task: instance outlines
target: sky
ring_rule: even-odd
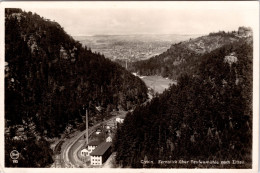
[[[257,8],[254,7],[259,2],[245,2],[241,1],[229,2],[205,2],[201,1],[195,2],[156,2],[152,1],[148,2],[92,2],[84,3],[80,5],[76,4],[66,5],[68,4],[53,5],[50,3],[47,5],[28,5],[22,6],[22,10],[35,12],[45,18],[53,20],[59,23],[65,30],[69,34],[73,36],[104,35],[119,35],[142,34],[207,34],[211,32],[216,32],[221,30],[228,31],[237,30],[239,26],[251,26],[255,24],[256,13],[258,16]]]

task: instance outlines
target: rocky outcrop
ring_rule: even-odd
[[[237,33],[239,37],[248,37],[253,36],[253,32],[251,28],[249,27],[239,27],[238,32],[239,33]]]

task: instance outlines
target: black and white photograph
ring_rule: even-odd
[[[92,170],[122,170],[135,171],[158,170],[175,172],[183,169],[190,173],[195,170],[222,171],[234,171],[257,172],[258,167],[259,81],[259,1],[247,1],[131,1],[45,2],[27,2],[16,3],[6,2],[1,5],[2,34],[1,47],[1,115],[0,172],[12,172],[12,168],[21,169],[26,172],[36,172],[35,168],[50,168],[44,171],[58,171],[62,168],[78,168],[69,170],[85,171]]]

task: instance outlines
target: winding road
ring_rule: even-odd
[[[83,131],[78,133],[78,134],[71,138],[66,140],[63,145],[65,145],[61,151],[61,157],[65,164],[64,167],[68,168],[73,167],[78,167],[82,166],[82,163],[78,158],[77,155],[77,153],[81,148],[84,144],[84,141],[82,140],[84,137],[85,132],[86,134],[86,130]],[[114,116],[109,119],[96,124],[93,126],[89,128],[89,136],[93,133],[98,126],[103,123],[104,124],[112,120],[112,121],[119,117],[118,115],[116,116]],[[79,163],[80,161],[81,163]]]

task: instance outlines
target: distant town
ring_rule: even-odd
[[[198,37],[200,35],[99,35],[95,36],[75,36],[74,38],[79,41],[84,45],[91,48],[92,51],[102,54],[106,57],[114,61],[119,60],[126,60],[130,62],[138,61],[147,59],[160,54],[164,52],[169,49],[172,44],[192,38]]]

